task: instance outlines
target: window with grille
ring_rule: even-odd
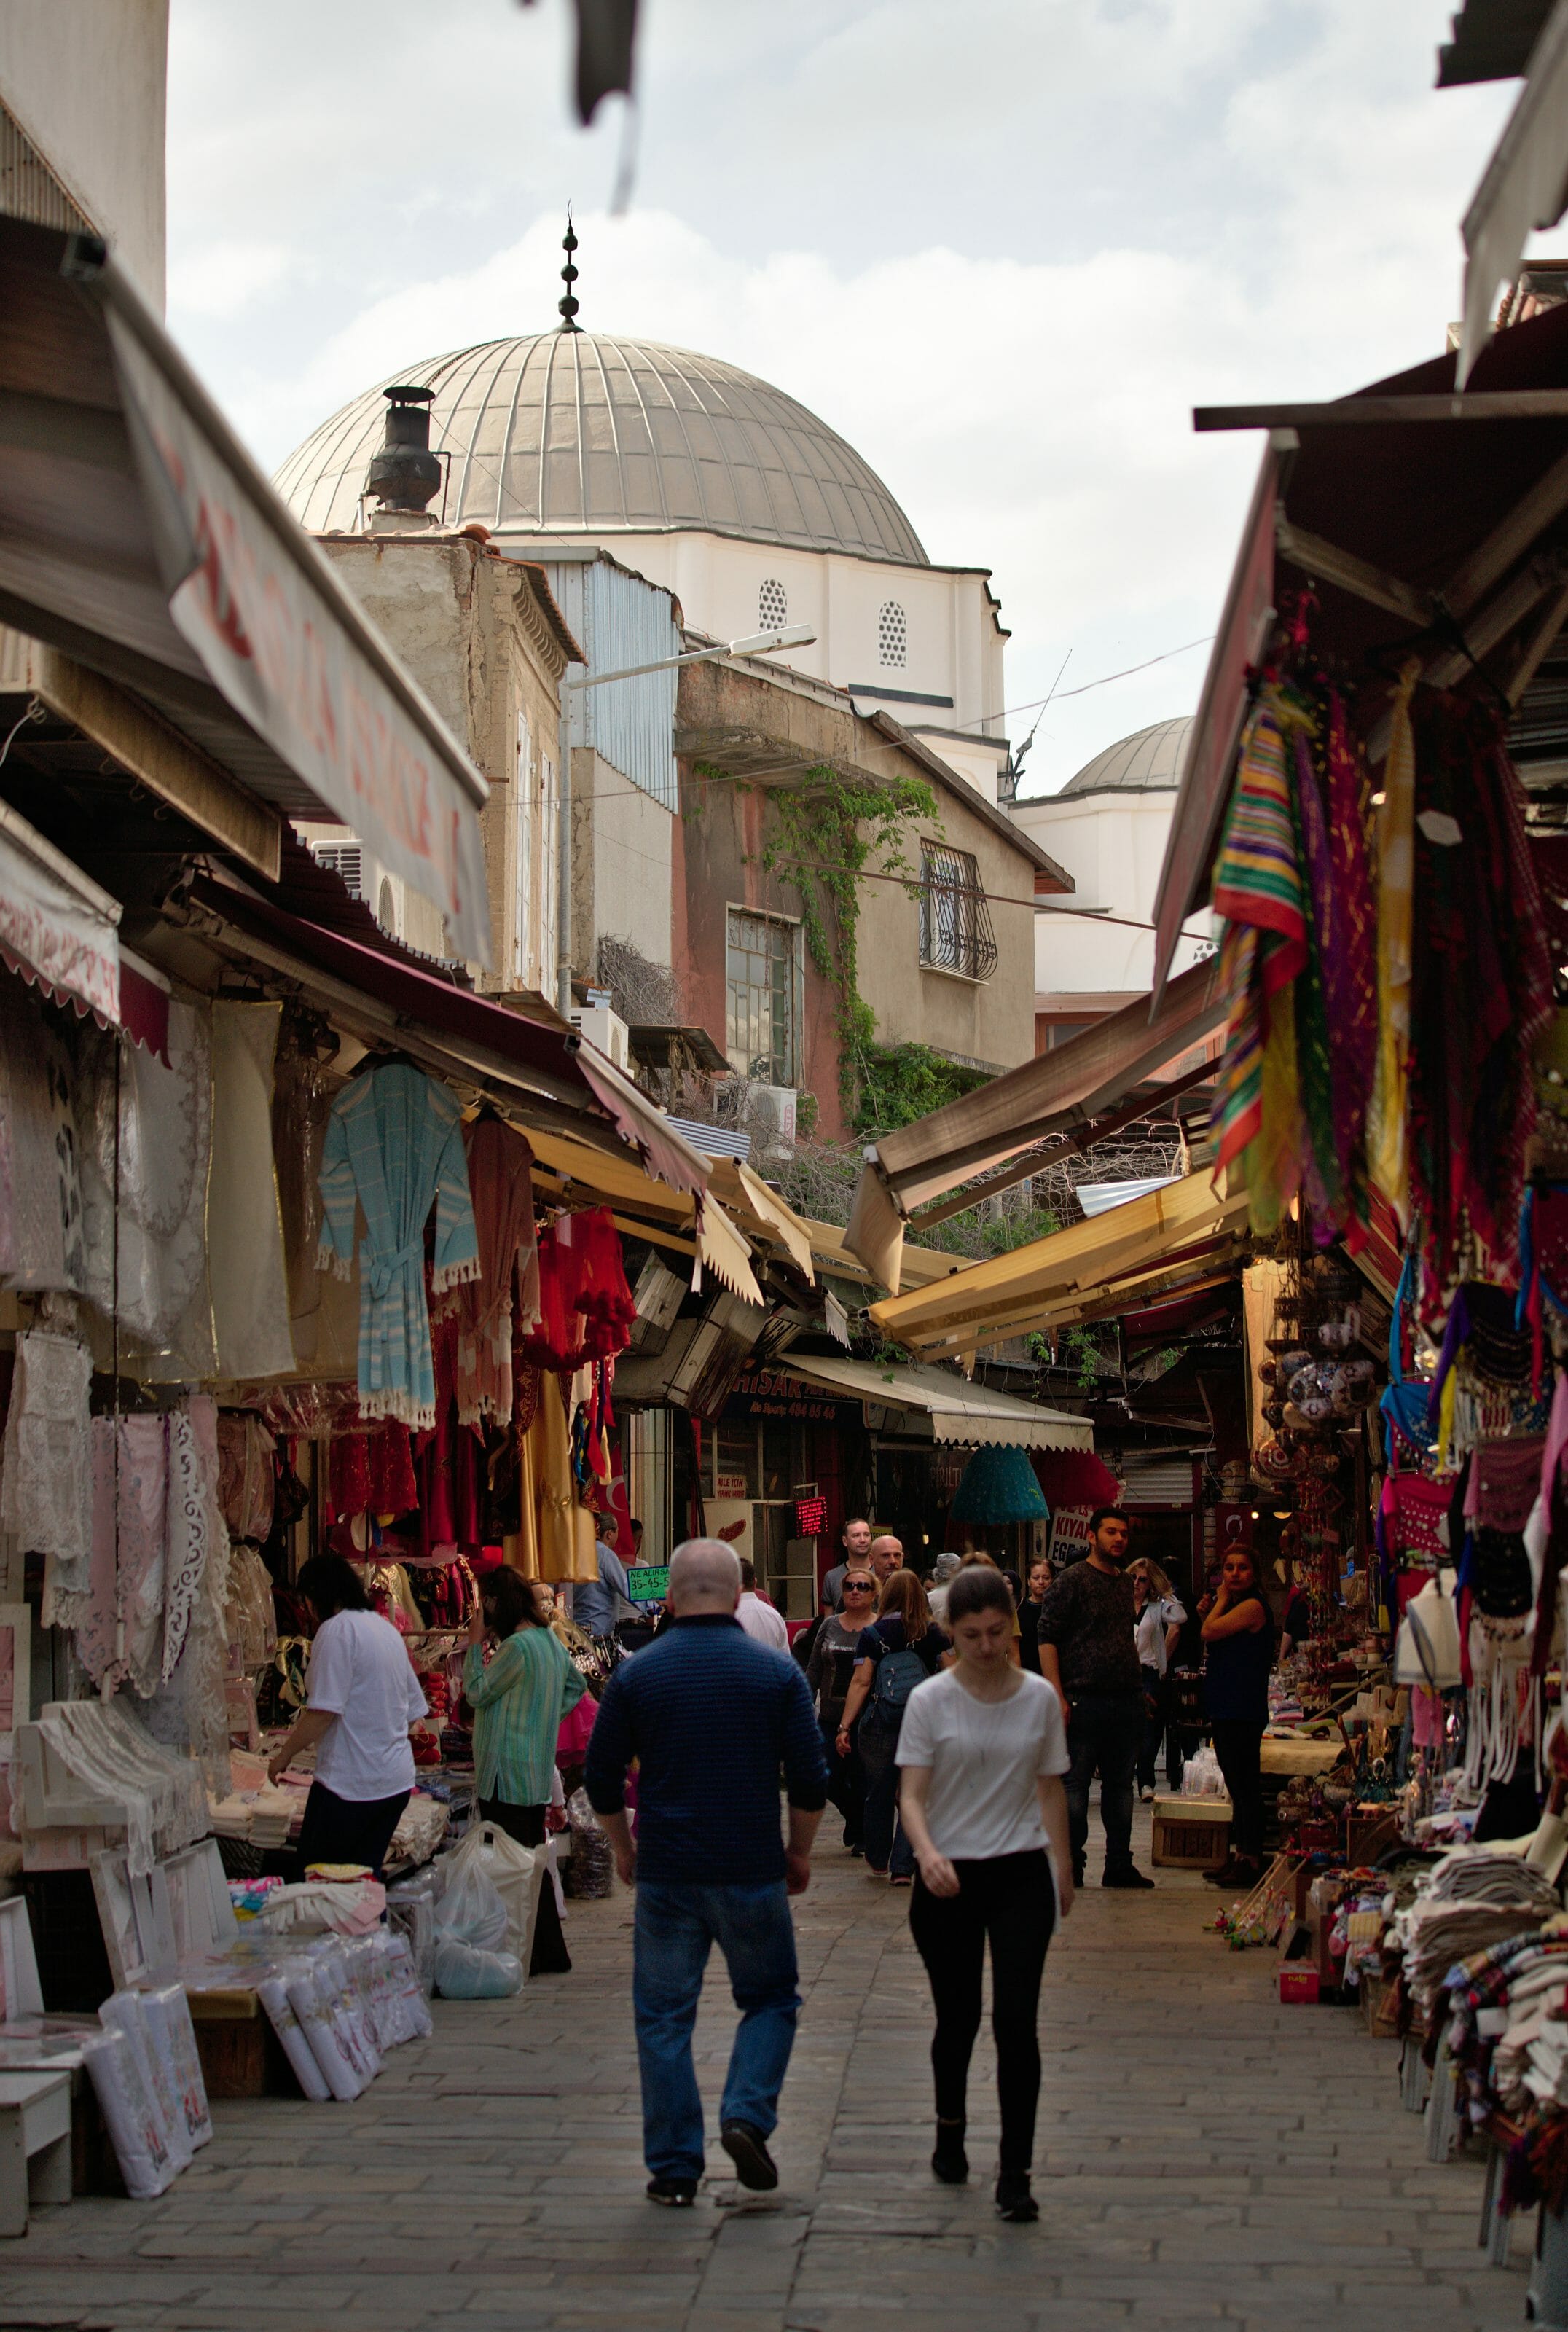
[[[350,894],[357,898],[362,896],[362,854],[360,843],[355,841],[344,843],[319,843],[311,845],[311,854],[319,865],[339,875]]]
[[[785,587],[778,578],[768,578],[760,586],[758,606],[759,629],[765,632],[784,628],[788,620],[788,599]]]
[[[946,846],[928,842],[923,844],[920,904],[920,960],[923,966],[954,971],[979,981],[991,978],[998,963],[998,951],[975,856]]]
[[[899,603],[889,600],[880,607],[878,622],[878,637],[880,662],[884,668],[903,668],[907,661],[907,622],[904,609]]]
[[[798,927],[787,922],[733,909],[728,914],[726,967],[728,1059],[734,1074],[765,1084],[791,1086],[798,1083],[797,1006]]]

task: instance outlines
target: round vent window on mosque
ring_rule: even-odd
[[[901,668],[906,664],[907,631],[905,613],[901,604],[890,600],[883,605],[879,612],[878,631],[880,662],[884,668]]]
[[[759,628],[764,632],[784,628],[788,619],[788,601],[785,587],[777,578],[768,578],[760,586],[758,607]]]

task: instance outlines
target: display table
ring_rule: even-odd
[[[30,2201],[66,2204],[72,2198],[72,2129],[71,2081],[66,2072],[0,2072],[0,2236],[22,2236],[27,2230]]]
[[[1271,1738],[1266,1735],[1260,1744],[1260,1771],[1265,1779],[1318,1778],[1331,1771],[1343,1752],[1343,1741],[1337,1736],[1329,1740]]]

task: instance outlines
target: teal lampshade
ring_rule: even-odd
[[[1019,1448],[982,1446],[975,1450],[965,1469],[950,1510],[950,1520],[995,1524],[1049,1519],[1049,1510],[1026,1451]]]

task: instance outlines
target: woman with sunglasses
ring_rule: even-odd
[[[862,1636],[875,1616],[877,1591],[875,1579],[868,1567],[853,1563],[846,1572],[840,1591],[842,1609],[826,1617],[812,1649],[807,1668],[829,1767],[828,1796],[844,1818],[844,1843],[856,1856],[863,1851],[864,1780],[858,1754],[852,1739],[842,1754],[837,1742]]]

